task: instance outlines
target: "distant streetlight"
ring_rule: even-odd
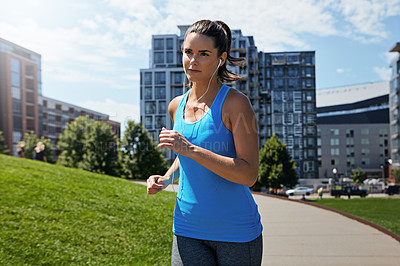
[[[332,170],[332,174],[333,172],[335,183],[335,187],[337,184],[337,175],[338,171],[337,168],[333,168]]]

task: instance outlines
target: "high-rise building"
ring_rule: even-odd
[[[398,41],[389,52],[397,52],[397,56],[393,60],[390,65],[392,72],[390,83],[390,92],[389,96],[390,112],[390,124],[391,146],[392,147],[391,154],[392,164],[394,169],[400,169],[400,127],[399,112],[400,104],[399,100],[400,92],[400,44]]]
[[[41,128],[40,121],[38,98],[41,93],[41,55],[8,41],[0,38],[0,103],[1,107],[0,112],[0,131],[3,131],[6,145],[12,155],[17,155],[17,151],[16,147],[18,142],[21,141],[25,133],[29,132],[33,132],[39,137]]]
[[[102,120],[111,126],[114,133],[120,138],[120,123],[114,121],[110,121],[108,115],[43,96],[41,90],[42,85],[41,80],[41,55],[6,40],[0,38],[0,131],[4,132],[5,144],[10,151],[11,155],[17,156],[17,143],[24,138],[25,133],[35,133],[38,138],[42,136],[50,139],[55,148],[55,155],[58,156],[57,145],[59,135],[65,128],[67,122],[73,121],[78,117],[82,115],[87,115],[91,118],[97,120]]]
[[[261,93],[263,97],[261,104],[263,106],[259,122],[261,144],[274,133],[280,140],[286,144],[293,160],[296,162],[298,175],[302,178],[312,179],[318,177],[317,148],[316,110],[315,89],[315,51],[303,51],[301,52],[260,53],[259,67],[261,70],[260,80],[261,84]]]
[[[389,92],[389,82],[380,82],[361,84],[356,85],[318,90],[317,95],[317,107],[318,141],[319,177],[322,178],[351,177],[353,171],[358,168],[363,172],[367,173],[369,178],[389,178],[387,171],[390,157]]]
[[[242,76],[240,80],[227,84],[248,96],[258,120],[259,136],[259,147],[263,146],[269,137],[274,133],[287,145],[291,154],[297,165],[299,176],[305,178],[316,178],[318,173],[317,162],[315,92],[315,55],[313,51],[303,52],[267,53],[258,52],[253,36],[244,36],[240,30],[232,30],[232,39],[231,56],[236,57],[241,57],[246,59],[244,66],[228,66],[229,70]],[[182,58],[181,47],[188,26],[178,26],[181,34],[152,35],[152,48],[150,52],[150,68],[140,69],[141,105],[141,122],[157,142],[161,127],[172,128],[172,122],[167,111],[167,105],[175,97],[185,92],[187,81],[182,66]],[[174,159],[172,151],[167,151],[166,156],[168,160]]]

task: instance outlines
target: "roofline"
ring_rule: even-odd
[[[390,51],[391,52],[399,52],[400,54],[400,42],[397,42]]]
[[[331,87],[320,88],[316,89],[316,91],[327,90],[331,89],[335,89],[349,87],[357,86],[362,85],[368,85],[382,83],[389,83],[389,81],[383,80],[379,81],[371,82],[366,82],[353,84],[343,85]]]
[[[3,42],[7,44],[12,45],[24,50],[34,54],[40,57],[41,59],[41,54],[38,53],[26,48],[12,42],[7,40],[0,37],[0,42]]]

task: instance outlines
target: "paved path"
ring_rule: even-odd
[[[259,210],[262,217],[264,242],[263,265],[387,265],[400,265],[400,243],[393,238],[369,226],[339,214],[295,201],[276,198],[256,194],[254,197],[259,206]]]
[[[281,199],[257,194],[253,195],[258,204],[264,229],[263,234],[264,247],[263,258],[263,265],[362,265],[400,265],[400,242],[370,226],[336,213],[292,200]],[[167,191],[172,191],[170,186]]]

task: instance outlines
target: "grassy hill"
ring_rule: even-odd
[[[0,265],[21,264],[93,264],[166,265],[170,264],[174,200],[174,193],[163,192],[149,197],[144,186],[110,176],[100,175],[81,170],[62,167],[41,162],[0,155]]]

